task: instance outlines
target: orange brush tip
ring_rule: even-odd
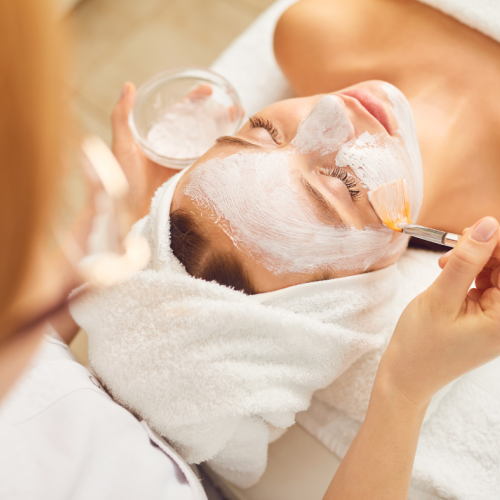
[[[368,193],[369,200],[377,215],[386,226],[395,231],[402,232],[402,229],[398,226],[401,224],[411,224],[410,205],[406,179],[401,179],[393,182],[384,184],[373,190]]]

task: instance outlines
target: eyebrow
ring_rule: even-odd
[[[300,181],[302,185],[305,189],[313,198],[322,211],[328,215],[328,217],[332,219],[340,224],[344,225],[345,223],[343,219],[339,214],[335,208],[320,192],[309,183],[305,177],[301,175]]]
[[[264,149],[263,147],[245,140],[237,137],[229,136],[223,136],[216,139],[216,143],[219,144],[223,144],[238,145],[247,148],[260,149]]]

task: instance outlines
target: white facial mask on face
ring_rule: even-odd
[[[239,153],[223,159],[215,158],[200,166],[192,172],[185,194],[193,199],[200,208],[207,209],[216,214],[218,224],[230,237],[237,247],[247,252],[258,262],[277,275],[288,272],[293,273],[307,272],[334,267],[338,270],[367,269],[387,253],[387,247],[393,236],[391,229],[355,231],[350,227],[336,228],[319,221],[310,205],[299,197],[292,184],[289,172],[290,153],[277,152],[273,153]]]
[[[290,163],[295,153],[274,152],[270,153],[240,153],[224,158],[215,158],[197,167],[191,174],[185,193],[202,209],[208,209],[216,218],[218,224],[232,240],[236,247],[248,253],[257,261],[275,274],[310,272],[322,269],[363,272],[383,258],[393,256],[403,248],[407,240],[404,236],[394,240],[394,231],[384,227],[357,229],[353,227],[334,227],[319,220],[309,203],[300,197],[293,185],[290,174]],[[381,143],[378,136],[365,135],[346,143],[353,135],[353,128],[336,97],[326,96],[320,99],[307,118],[302,121],[292,144],[302,154],[313,152],[322,156],[334,152],[344,145],[347,149],[339,152],[341,166],[356,164],[357,174],[366,169],[368,174],[360,180],[368,185],[378,182],[376,167],[384,169],[389,157],[394,164],[389,171],[396,172],[400,161],[403,165],[409,159],[406,151],[400,146],[393,148]]]

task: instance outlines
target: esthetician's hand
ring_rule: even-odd
[[[145,156],[136,144],[128,123],[128,115],[134,104],[136,95],[136,88],[132,83],[126,82],[123,88],[121,96],[112,113],[112,150],[120,164],[130,184],[131,203],[137,218],[141,218],[149,213],[150,204],[155,192],[161,185],[178,172],[177,170],[164,167],[154,162]]]
[[[493,286],[494,287],[500,288],[500,239],[499,242],[494,249],[492,256],[478,275],[475,280],[475,285],[476,289],[483,291]],[[444,269],[452,253],[452,249],[439,258],[439,266]],[[464,236],[471,228],[467,228],[462,233]]]
[[[416,405],[426,406],[436,392],[461,375],[490,361],[500,355],[500,292],[498,280],[500,271],[499,224],[493,217],[486,217],[465,231],[457,246],[441,260],[442,273],[432,285],[408,305],[398,323],[391,341],[381,361],[379,375]],[[476,288],[469,289],[476,278]]]

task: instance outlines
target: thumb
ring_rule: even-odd
[[[135,102],[136,92],[135,86],[131,82],[126,82],[123,87],[120,98],[113,110],[111,118],[112,124],[112,136],[113,134],[112,147],[113,151],[116,155],[129,149],[134,143],[134,139],[128,123],[129,114],[132,109]]]
[[[431,287],[434,295],[440,302],[444,302],[457,309],[461,307],[471,285],[476,277],[487,263],[495,249],[499,236],[499,223],[492,217],[485,217],[468,230],[467,230],[451,253],[443,271]]]

